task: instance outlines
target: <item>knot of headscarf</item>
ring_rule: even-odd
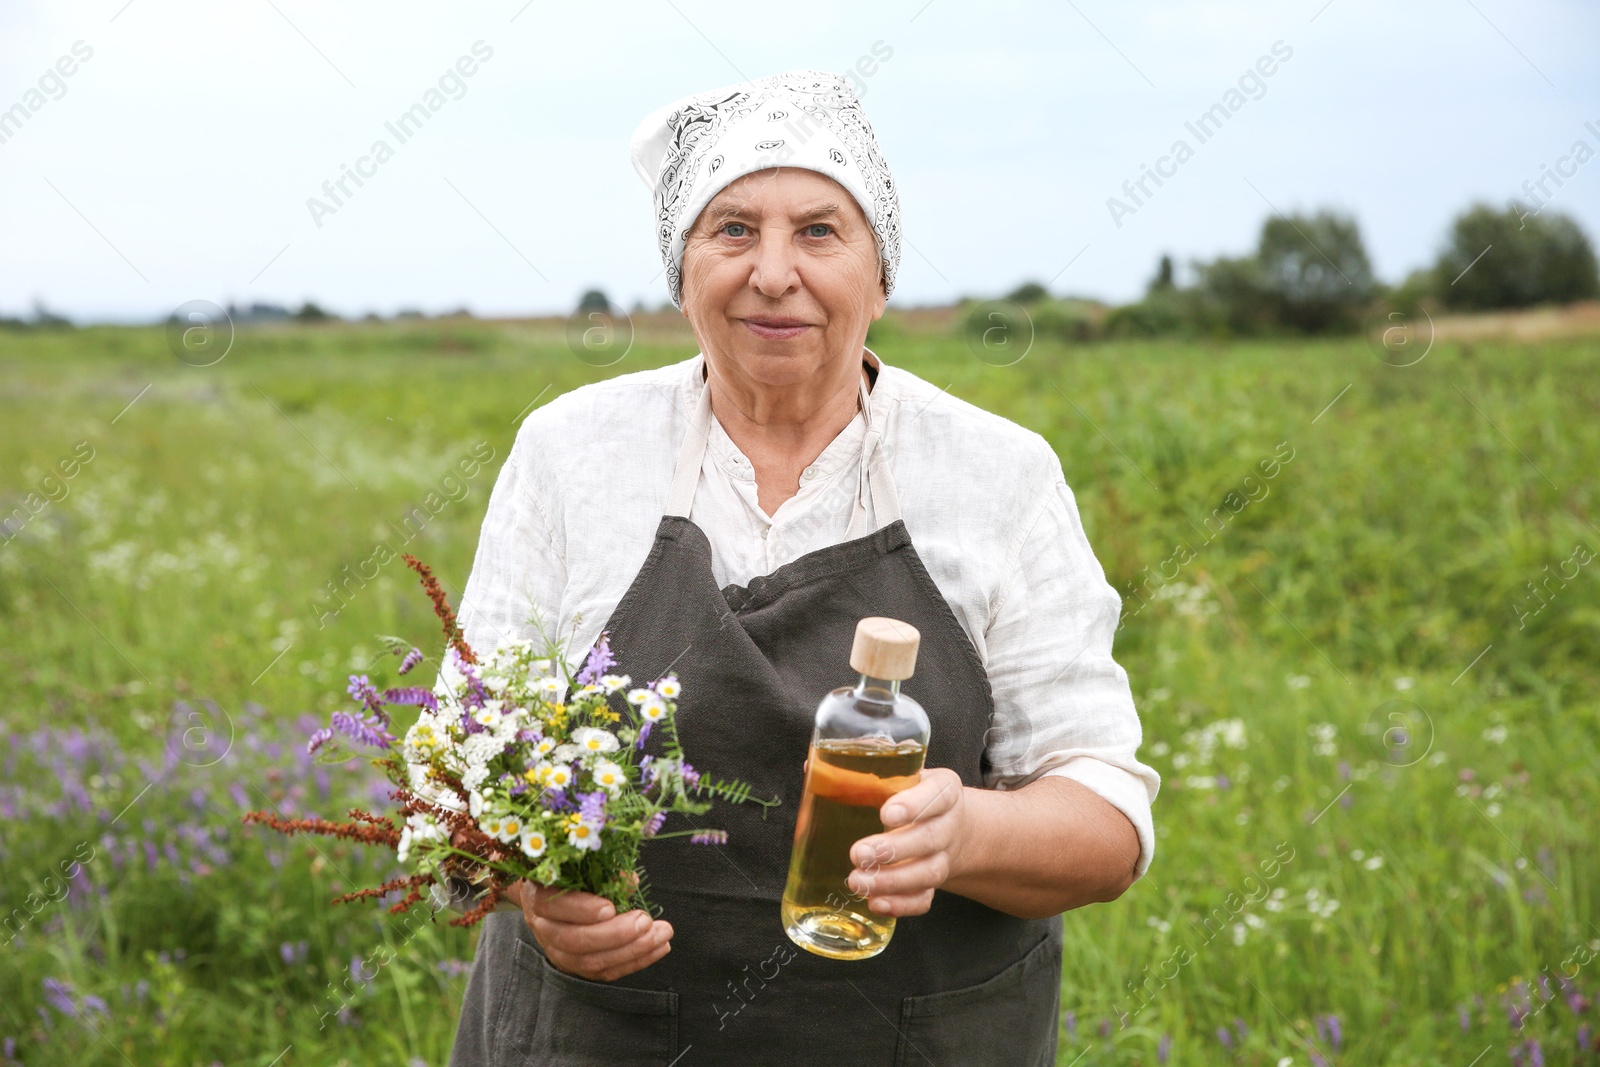
[[[649,115],[634,132],[629,149],[636,170],[653,192],[658,242],[673,303],[681,308],[681,270],[685,239],[707,202],[733,181],[750,173],[774,167],[796,167],[815,171],[835,180],[855,197],[874,233],[881,261],[886,294],[892,292],[900,254],[899,196],[860,101],[844,76],[816,70],[796,70],[693,95],[666,105]]]

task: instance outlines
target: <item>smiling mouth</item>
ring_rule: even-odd
[[[798,319],[779,317],[761,317],[742,320],[750,332],[763,339],[784,340],[799,336],[812,327],[810,323]]]

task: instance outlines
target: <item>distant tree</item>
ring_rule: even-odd
[[[1049,298],[1049,292],[1045,286],[1036,282],[1026,282],[1005,296],[1005,300],[1020,304],[1034,304]]]
[[[1255,256],[1237,258],[1221,257],[1209,263],[1196,261],[1192,264],[1200,299],[1191,307],[1199,314],[1201,327],[1216,333],[1238,335],[1254,335],[1269,332],[1278,324],[1259,261]]]
[[[612,306],[604,292],[598,289],[592,289],[585,292],[580,299],[577,308],[578,313],[595,311],[610,314],[612,310]]]
[[[307,301],[294,313],[293,318],[297,321],[310,323],[329,321],[335,317],[313,302]]]
[[[1320,211],[1312,216],[1273,216],[1263,224],[1256,256],[1262,293],[1269,305],[1269,316],[1288,329],[1312,334],[1356,329],[1376,287],[1373,273],[1355,219],[1329,211]]]
[[[1173,290],[1175,285],[1173,261],[1169,255],[1163,254],[1159,262],[1156,276],[1147,284],[1147,295]]]
[[[1434,271],[1440,297],[1447,306],[1470,309],[1513,308],[1545,303],[1564,303],[1600,296],[1600,276],[1597,272],[1596,255],[1586,235],[1569,216],[1551,213],[1532,214],[1509,208],[1502,212],[1479,203],[1456,217]]]

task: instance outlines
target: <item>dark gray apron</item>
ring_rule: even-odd
[[[646,843],[641,853],[651,899],[675,930],[670,953],[644,969],[608,983],[575,977],[547,961],[519,912],[495,912],[486,917],[462,1012],[451,1067],[526,1064],[545,1067],[901,1065],[1043,1067],[1056,1063],[1063,918],[1022,919],[952,893],[937,890],[927,914],[899,918],[889,947],[866,961],[835,961],[801,950],[784,933],[780,913],[816,705],[827,691],[856,681],[848,662],[856,621],[873,614],[906,620],[922,633],[916,675],[902,685],[927,711],[932,727],[926,766],[953,768],[966,786],[982,787],[993,697],[974,647],[917,555],[904,522],[863,384],[868,427],[862,464],[881,529],[812,552],[742,586],[716,587],[705,533],[688,518],[710,425],[709,388],[703,390],[679,457],[670,503],[645,562],[606,626],[621,667],[641,681],[675,670],[684,687],[676,718],[685,753],[698,770],[751,782],[754,796],[782,799],[777,807],[719,802],[703,817],[669,816],[665,828],[718,827],[729,831],[726,845],[696,845],[681,837]],[[858,486],[851,530],[865,509]],[[660,753],[653,733],[644,751]]]

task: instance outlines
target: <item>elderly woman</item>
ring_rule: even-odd
[[[674,837],[647,845],[642,858],[659,914],[615,912],[601,897],[520,882],[511,907],[486,917],[463,1008],[452,1064],[1043,1065],[1056,1062],[1064,910],[1117,898],[1150,863],[1156,774],[1135,757],[1141,731],[1125,674],[1110,655],[1120,606],[1088,544],[1058,460],[1041,436],[949,396],[863,347],[893,287],[900,247],[898,195],[858,101],[840,76],[797,71],[679,100],[648,117],[633,138],[633,162],[652,189],[668,285],[701,348],[691,360],[580,387],[526,418],[492,494],[462,608],[468,640],[482,648],[508,635],[531,636],[534,612],[585,648],[602,632],[636,678],[675,670],[685,687],[677,718],[686,752],[780,806],[719,805],[714,816],[730,837],[715,849]],[[907,620],[923,635],[918,672],[903,688],[928,710],[932,735],[921,780],[882,805],[883,832],[855,842],[850,887],[871,911],[902,920],[882,954],[847,963],[795,950],[779,917],[817,699],[851,678],[847,657],[856,621],[871,614]]]

